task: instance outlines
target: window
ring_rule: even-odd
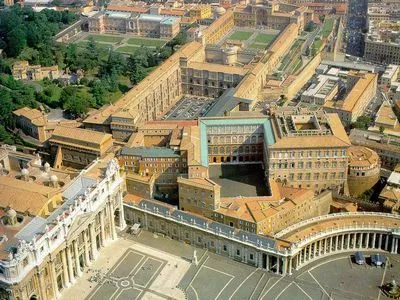
[[[304,167],[304,163],[303,162],[299,162],[298,164],[298,168],[301,169]]]
[[[223,245],[223,251],[227,251],[227,246],[225,245]]]
[[[250,253],[249,256],[250,260],[253,260],[254,259],[254,255]]]
[[[236,255],[239,256],[240,256],[240,250],[238,248],[236,251]]]

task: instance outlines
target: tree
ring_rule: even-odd
[[[146,75],[145,68],[146,65],[147,67],[147,60],[142,56],[133,55],[129,57],[128,62],[128,68],[130,72],[130,76],[129,77],[132,84],[136,84],[140,82]]]
[[[39,58],[40,54],[39,51],[33,48],[27,47],[25,47],[21,52],[18,57],[18,59],[25,60],[26,60],[31,64],[39,64]]]
[[[15,138],[12,134],[8,132],[4,126],[0,124],[0,141],[6,144],[12,145],[15,144]]]
[[[351,126],[353,128],[364,129],[368,129],[368,128],[372,122],[373,121],[372,118],[365,116],[361,116],[357,118],[356,122],[352,123]]]
[[[87,113],[89,108],[94,106],[94,102],[92,97],[87,91],[83,89],[79,89],[78,87],[69,86],[64,88],[61,94],[60,100],[62,104],[64,109],[72,113],[72,114],[82,116]]]
[[[9,32],[6,39],[7,43],[6,51],[7,55],[12,56],[10,57],[15,57],[19,55],[27,44],[25,34],[22,28],[20,27],[19,27],[14,29]]]
[[[101,80],[97,80],[93,82],[91,91],[94,98],[97,104],[97,105],[101,106],[105,104],[106,102],[105,96],[106,90],[104,85]]]

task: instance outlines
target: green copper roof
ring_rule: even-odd
[[[267,147],[275,143],[275,139],[272,128],[271,120],[267,118],[216,118],[214,119],[200,119],[199,123],[200,129],[201,151],[201,164],[204,166],[208,166],[208,147],[207,130],[207,126],[213,126],[236,125],[262,125],[264,132],[264,141]]]

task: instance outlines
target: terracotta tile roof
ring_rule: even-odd
[[[112,136],[109,134],[99,132],[85,129],[69,127],[61,126],[55,127],[55,129],[49,141],[61,143],[68,141],[70,141],[77,144],[90,142],[99,145],[99,146],[109,139],[112,139]],[[66,141],[63,140],[66,139]]]
[[[39,213],[47,203],[48,200],[58,192],[58,189],[17,179],[2,176],[0,182],[0,207],[4,208],[9,206],[18,212],[26,213],[27,212],[33,215],[38,215]]]
[[[13,111],[13,114],[19,117],[20,116],[22,116],[33,122],[31,123],[37,126],[43,126],[46,124],[46,120],[44,117],[42,112],[37,109],[33,109],[26,107],[24,107],[17,110]]]

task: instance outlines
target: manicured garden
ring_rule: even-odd
[[[122,41],[123,39],[123,37],[119,36],[101,35],[91,35],[87,37],[86,40],[88,40],[91,38],[93,38],[94,41],[102,43],[106,43],[115,44]]]
[[[237,40],[244,41],[249,39],[253,33],[254,32],[242,31],[236,31],[230,35],[228,39],[233,40]]]
[[[127,44],[132,45],[138,46],[155,47],[161,47],[168,42],[166,41],[168,40],[156,39],[147,38],[133,37],[135,38],[130,38],[127,40]]]

